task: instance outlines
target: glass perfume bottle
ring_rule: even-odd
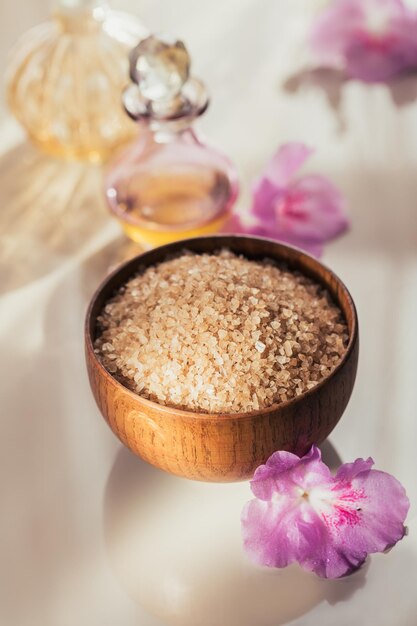
[[[6,78],[8,103],[12,112],[25,129],[29,137],[44,150],[55,155],[100,162],[113,153],[116,147],[132,138],[135,132],[135,125],[121,112],[120,101],[122,92],[127,83],[127,51],[148,33],[134,16],[109,10],[105,3],[98,0],[55,0],[50,20],[34,27],[23,35],[12,51]]]
[[[201,81],[190,76],[190,58],[183,42],[150,36],[133,49],[130,56],[130,76],[133,83],[125,91],[123,97],[124,107],[131,118],[139,121],[141,131],[137,141],[123,151],[115,162],[110,164],[106,179],[106,196],[111,210],[120,222],[126,234],[133,240],[147,246],[154,246],[180,239],[218,231],[226,220],[238,195],[238,184],[236,171],[231,161],[218,151],[202,143],[192,126],[193,121],[206,110],[208,105],[207,91]]]

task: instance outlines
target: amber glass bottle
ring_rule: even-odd
[[[50,19],[26,32],[17,43],[11,53],[7,76],[7,96],[10,109],[25,129],[29,137],[44,150],[55,155],[99,162],[111,155],[118,146],[131,138],[135,131],[135,126],[122,111],[120,103],[123,89],[126,85],[128,68],[127,51],[146,35],[146,31],[134,16],[112,11],[102,2],[95,0],[59,0],[54,6]]]

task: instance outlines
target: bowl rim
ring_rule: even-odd
[[[143,252],[120,264],[102,280],[91,298],[87,311],[84,324],[85,344],[89,357],[93,359],[95,365],[103,376],[124,393],[128,394],[131,398],[159,413],[169,413],[173,417],[201,420],[234,420],[251,419],[258,416],[264,416],[302,403],[306,398],[314,396],[336,376],[351,356],[358,342],[358,319],[356,307],[353,298],[343,281],[326,265],[316,258],[297,247],[268,238],[248,235],[218,234],[199,237],[195,237],[173,242]],[[278,247],[297,252],[300,257],[305,257],[325,269],[344,293],[348,305],[352,313],[352,326],[346,351],[338,364],[329,375],[312,388],[295,397],[283,402],[275,403],[267,407],[249,412],[221,413],[206,413],[172,407],[150,400],[131,390],[114,377],[103,365],[95,352],[90,329],[92,325],[92,312],[97,300],[105,286],[120,272],[130,264],[140,264],[140,259],[147,254],[156,250],[170,249],[172,245],[184,244],[184,249],[188,248],[186,243],[201,240],[208,240],[215,239],[220,241],[224,239],[245,239],[271,243]],[[337,302],[339,309],[341,303]]]

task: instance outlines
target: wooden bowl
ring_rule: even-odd
[[[358,355],[358,322],[354,303],[347,289],[337,276],[317,260],[297,249],[266,239],[239,236],[210,236],[175,242],[152,250],[134,258],[118,268],[104,280],[93,297],[87,313],[85,329],[86,358],[90,384],[98,407],[116,436],[136,454],[155,466],[177,475],[199,480],[224,482],[245,479],[276,450],[287,450],[301,454],[306,452],[313,443],[319,444],[329,435],[341,417],[351,395],[356,374]],[[184,249],[198,253],[213,252],[223,247],[251,259],[269,258],[278,261],[285,261],[289,267],[300,271],[326,287],[343,312],[348,325],[349,340],[346,352],[341,361],[331,374],[312,389],[289,401],[248,413],[214,414],[199,413],[170,408],[145,399],[126,388],[105,369],[94,352],[93,345],[97,330],[97,317],[106,303],[122,285],[142,267],[151,266]]]

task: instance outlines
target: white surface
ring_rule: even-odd
[[[409,518],[410,535],[388,555],[375,556],[357,578],[327,584],[293,571],[267,572],[251,568],[241,553],[238,532],[240,507],[250,497],[248,485],[215,486],[190,483],[160,474],[123,452],[97,412],[89,390],[83,359],[83,317],[90,295],[110,266],[129,252],[105,210],[100,196],[100,171],[53,161],[22,143],[16,126],[6,119],[1,131],[0,184],[2,207],[0,214],[1,250],[0,283],[2,436],[0,442],[1,543],[0,576],[0,623],[9,626],[115,626],[160,626],[164,624],[276,626],[294,616],[293,626],[351,626],[413,626],[417,624],[416,570],[417,424],[417,102],[396,107],[386,86],[343,85],[341,110],[345,130],[320,87],[306,87],[292,94],[280,87],[307,59],[301,39],[317,2],[296,0],[214,0],[210,2],[149,0],[140,4],[144,21],[151,27],[183,35],[195,60],[195,71],[206,79],[214,101],[201,125],[209,138],[236,159],[244,182],[243,205],[249,182],[281,141],[300,139],[318,148],[308,168],[330,175],[348,197],[352,218],[352,232],[327,250],[324,260],[343,278],[357,303],[362,344],[357,382],[349,407],[330,440],[344,461],[372,454],[379,468],[394,473],[406,486],[412,505]],[[8,36],[22,21],[18,2],[1,24]],[[417,88],[412,79],[393,90],[410,96]],[[281,593],[287,583],[294,593]]]

